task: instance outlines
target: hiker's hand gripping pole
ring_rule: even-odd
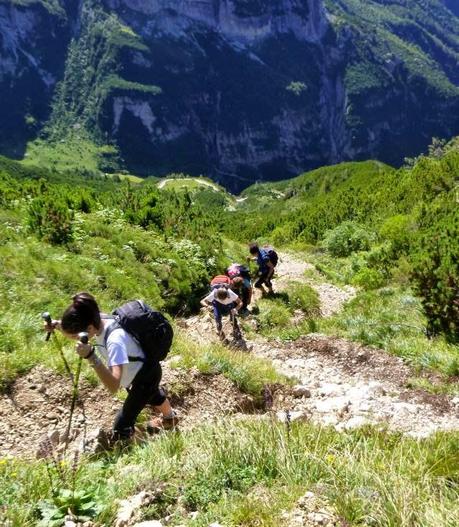
[[[45,341],[49,341],[52,333],[54,336],[54,343],[58,350],[63,362],[66,371],[73,383],[73,377],[72,372],[64,354],[62,344],[54,333],[54,329],[59,325],[59,321],[53,322],[52,318],[49,312],[44,312],[40,315],[45,322],[47,326],[48,331],[46,336]]]

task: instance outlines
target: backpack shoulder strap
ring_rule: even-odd
[[[101,319],[106,320],[114,319],[116,321],[105,329],[104,344],[105,348],[107,348],[107,342],[110,335],[114,330],[119,329],[123,329],[119,323],[116,316],[112,315],[101,315]],[[140,357],[135,356],[128,356],[128,360],[131,362],[145,362],[145,359]]]

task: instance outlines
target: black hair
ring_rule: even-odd
[[[89,325],[93,325],[97,329],[99,329],[101,325],[101,319],[98,305],[94,297],[90,293],[82,292],[73,296],[72,303],[65,311],[61,319],[61,328],[67,333],[74,334],[88,330]]]
[[[217,288],[215,296],[220,300],[224,300],[224,299],[228,298],[229,294],[228,290],[225,288]]]
[[[251,243],[249,246],[249,252],[253,255],[255,255],[259,253],[259,247],[257,243]]]

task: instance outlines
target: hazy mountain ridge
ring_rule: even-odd
[[[27,140],[46,125],[46,136],[51,143],[68,137],[68,132],[117,147],[121,157],[110,162],[146,174],[164,174],[175,170],[208,175],[235,190],[259,179],[281,179],[311,168],[348,159],[376,158],[395,164],[427,147],[433,136],[449,137],[459,132],[459,75],[456,68],[459,57],[459,21],[438,0],[385,2],[350,0],[284,0],[276,2],[229,0],[196,2],[125,0],[84,1],[80,2],[0,2],[0,17],[2,66],[0,72],[1,117],[6,124],[0,132],[0,151],[20,158]]]

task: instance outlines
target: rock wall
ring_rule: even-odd
[[[150,26],[159,29],[162,25],[162,30],[177,35],[177,28],[186,20],[198,22],[228,38],[249,43],[277,34],[294,33],[299,40],[318,41],[323,37],[328,25],[322,0],[256,0],[248,2],[244,0],[107,0],[108,7],[119,13],[130,22],[141,14],[148,18],[148,24],[140,24],[139,30],[146,35]]]
[[[70,37],[70,27],[65,9],[58,9],[53,14],[39,2],[28,4],[0,1],[0,152],[13,157],[20,157],[24,151],[26,140],[34,136],[49,116],[51,98],[57,81],[62,75],[65,62],[65,53]]]
[[[372,13],[363,9],[371,3],[374,9],[392,9],[372,0],[358,8],[358,0],[347,6],[346,1],[328,2],[326,11],[323,0],[86,0],[75,2],[60,0],[62,4],[36,2],[23,5],[0,0],[0,153],[21,157],[27,140],[37,134],[49,119],[51,98],[55,96],[53,122],[57,131],[85,126],[96,141],[104,139],[116,144],[127,168],[138,173],[162,175],[181,171],[194,175],[207,174],[234,191],[257,180],[281,179],[318,166],[350,159],[376,158],[394,164],[425,149],[433,136],[446,137],[459,134],[459,77],[456,66],[459,49],[451,35],[459,35],[459,22],[452,20],[450,12],[430,0],[428,17],[413,0],[413,16],[420,16],[419,22],[402,18],[393,27],[393,40],[386,39],[387,25],[379,32],[369,22]],[[57,82],[62,80],[62,88],[55,94]],[[430,20],[438,10],[438,20]],[[441,42],[443,28],[448,33]]]

